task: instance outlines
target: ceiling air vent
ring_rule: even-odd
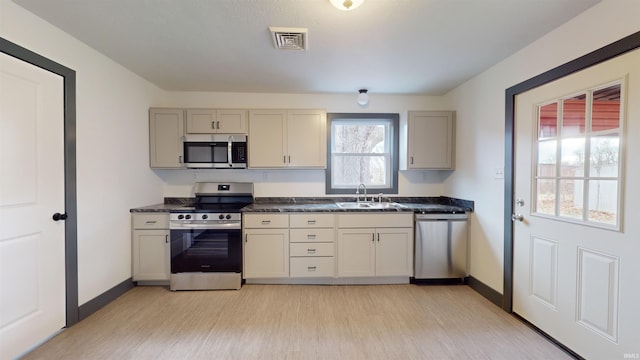
[[[295,50],[306,50],[308,45],[307,28],[296,28],[274,27],[268,27],[272,34],[272,38],[276,49]]]

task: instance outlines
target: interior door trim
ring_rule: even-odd
[[[504,274],[502,307],[506,312],[512,313],[513,289],[513,224],[511,216],[513,212],[514,198],[514,163],[515,153],[514,144],[515,106],[515,97],[519,94],[579,71],[603,62],[636,49],[640,47],[640,31],[639,31],[585,55],[522,82],[507,89],[505,99],[505,154],[504,219]]]
[[[63,77],[64,97],[64,163],[65,211],[68,216],[65,221],[65,281],[66,287],[65,291],[66,305],[66,328],[79,321],[78,292],[77,230],[76,157],[76,72],[73,70],[29,50],[5,39],[0,36],[0,52],[21,60]]]

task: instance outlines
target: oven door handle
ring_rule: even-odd
[[[198,229],[211,230],[226,229],[230,229],[235,230],[233,229],[241,230],[241,225],[239,221],[234,223],[214,224],[201,224],[197,223],[179,224],[170,224],[170,230],[185,230]]]

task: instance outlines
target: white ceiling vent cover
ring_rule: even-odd
[[[272,38],[276,49],[293,50],[307,50],[308,44],[308,29],[304,28],[296,28],[274,27],[268,27],[272,34]]]

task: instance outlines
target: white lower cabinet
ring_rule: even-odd
[[[413,214],[363,214],[350,214],[338,215],[338,247],[337,251],[338,263],[338,277],[402,276],[412,276],[413,270]]]
[[[283,214],[259,213],[261,214],[243,214],[243,223],[245,227],[243,231],[243,279],[264,278],[289,278],[289,227],[288,219],[289,215]]]
[[[132,281],[168,281],[170,276],[170,259],[168,214],[163,213],[159,214],[135,213],[132,216]]]
[[[335,214],[305,213],[303,214],[290,214],[290,277],[295,278],[320,277],[335,277]]]

